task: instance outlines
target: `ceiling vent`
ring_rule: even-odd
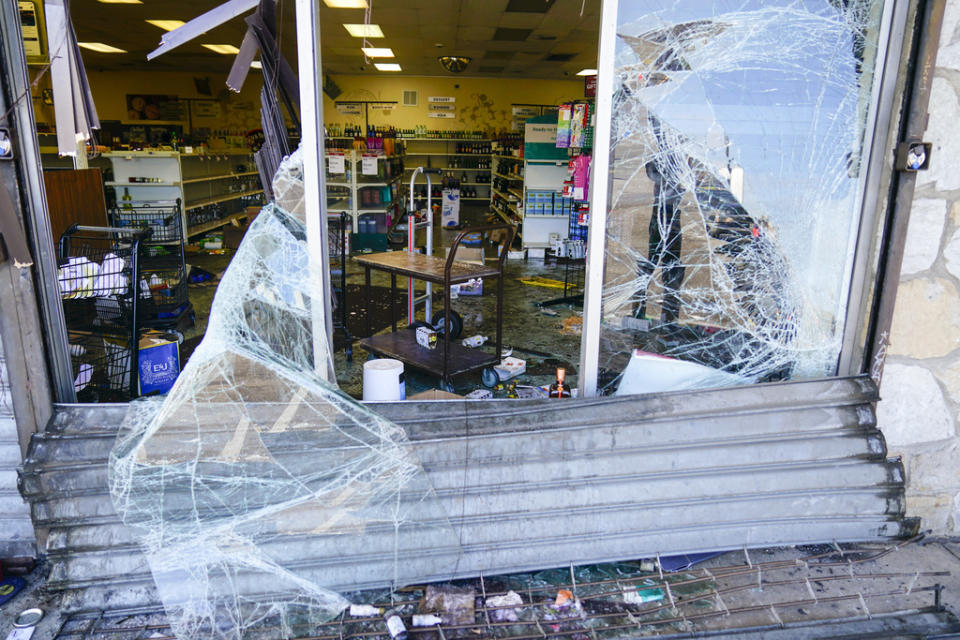
[[[413,107],[418,106],[418,90],[403,90],[402,95],[402,106],[411,106]]]
[[[566,62],[571,60],[578,54],[572,53],[556,53],[548,55],[544,59],[544,61],[553,62]]]

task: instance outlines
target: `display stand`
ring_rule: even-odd
[[[113,188],[118,204],[122,203],[124,192],[130,193],[130,206],[170,206],[179,199],[182,204],[181,229],[187,230],[182,240],[217,229],[247,216],[246,206],[262,204],[262,190],[253,157],[248,149],[235,149],[186,154],[175,151],[127,151],[107,152],[102,155],[110,161],[113,171],[113,180],[104,183],[104,187]]]
[[[338,215],[328,215],[329,226],[337,228],[328,230],[328,240],[330,247],[329,256],[336,256],[336,265],[331,259],[331,282],[337,282],[333,277],[338,277],[339,283],[334,285],[338,313],[333,317],[333,329],[342,331],[346,340],[345,347],[346,362],[351,362],[353,354],[353,339],[347,326],[348,311],[346,300],[346,263],[349,252],[348,245],[349,232],[347,230],[349,218],[346,212],[342,212]]]
[[[557,115],[550,114],[526,120],[524,146],[524,180],[523,187],[524,209],[524,223],[523,248],[543,251],[551,246],[551,237],[555,236],[562,240],[568,238],[569,213],[562,213],[555,200],[563,190],[564,181],[567,177],[567,150],[556,148]],[[538,199],[543,194],[549,202]]]
[[[346,214],[349,218],[352,234],[351,248],[355,250],[365,248],[386,249],[386,234],[394,217],[396,216],[399,190],[398,183],[403,174],[402,155],[387,156],[383,152],[371,151],[347,150],[327,153],[327,185],[328,215]],[[375,175],[364,175],[365,162],[368,169],[375,166]],[[342,160],[343,171],[338,167]],[[331,166],[335,172],[331,174]]]

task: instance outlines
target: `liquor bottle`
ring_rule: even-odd
[[[549,392],[549,398],[567,398],[571,397],[570,391],[565,382],[565,368],[558,368],[556,373],[557,379],[550,387]]]
[[[132,197],[129,192],[129,188],[125,187],[124,192],[121,199],[122,203],[121,208],[127,210],[132,209]]]

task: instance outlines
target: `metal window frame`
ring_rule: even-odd
[[[59,291],[55,248],[50,225],[44,181],[31,97],[31,89],[20,28],[19,8],[16,0],[0,0],[0,31],[2,31],[3,69],[11,96],[26,96],[13,104],[9,116],[17,151],[17,161],[22,181],[21,193],[26,229],[33,254],[38,306],[41,313],[41,329],[45,339],[45,348],[49,369],[50,383],[56,399],[61,402],[76,402],[66,328]]]
[[[306,214],[306,230],[311,279],[322,283],[322,292],[330,291],[332,286],[328,264],[326,183],[325,178],[325,153],[322,97],[320,93],[322,78],[321,35],[318,6],[315,0],[296,0],[298,61],[301,122],[301,150],[304,168],[304,198]],[[333,342],[332,310],[329,296],[323,296],[321,306],[314,298],[312,306],[314,371],[327,382],[337,383],[331,355]]]
[[[840,356],[833,377],[860,373],[867,368],[866,358],[867,343],[865,327],[874,319],[873,300],[881,294],[867,289],[878,273],[878,262],[887,242],[877,242],[879,227],[882,223],[883,181],[889,179],[890,163],[887,151],[897,105],[896,100],[905,70],[902,61],[904,38],[910,13],[911,0],[885,0],[880,25],[875,72],[864,138],[863,156],[867,161],[859,183],[857,231],[851,244],[854,248],[849,278],[845,286],[846,306]],[[607,215],[612,178],[610,172],[612,152],[595,153],[591,169],[592,180],[579,377],[580,394],[589,397],[597,395],[605,258]],[[603,0],[598,55],[598,78],[595,131],[595,148],[609,150],[612,126],[612,105],[616,34],[619,0]],[[906,228],[904,224],[899,233],[905,236]],[[942,5],[943,0],[929,0]]]

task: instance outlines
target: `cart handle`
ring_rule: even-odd
[[[152,235],[153,230],[148,228],[122,227],[111,227],[91,226],[72,224],[64,233],[64,235],[71,235],[78,232],[92,232],[111,233],[131,235],[140,235],[142,239],[147,239]]]
[[[484,232],[499,229],[505,229],[508,233],[508,237],[505,242],[498,258],[498,268],[502,274],[503,263],[515,237],[516,229],[513,225],[502,223],[501,224],[489,225],[467,228],[460,232],[451,245],[450,252],[446,259],[444,270],[445,280],[449,282],[451,269],[456,256],[456,252],[462,240],[469,234],[480,232]]]

